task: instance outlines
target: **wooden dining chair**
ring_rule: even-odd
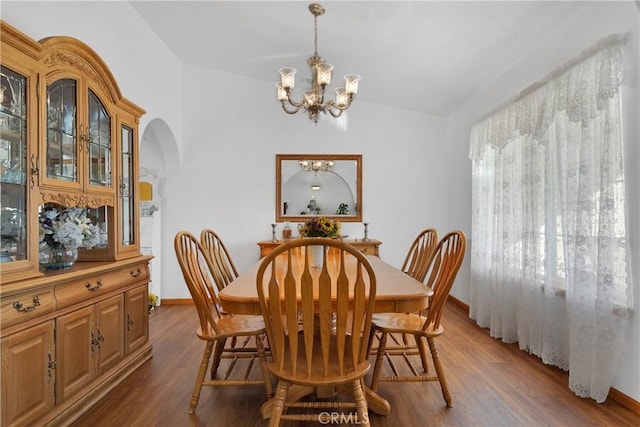
[[[426,313],[413,313],[409,314],[395,313],[387,313],[375,314],[372,321],[372,335],[377,332],[381,333],[370,390],[376,391],[380,381],[402,382],[417,381],[439,381],[443,396],[448,407],[452,407],[452,403],[445,377],[442,364],[437,351],[435,339],[444,333],[444,328],[441,323],[442,311],[464,257],[466,244],[466,237],[462,231],[452,231],[443,237],[438,244],[432,257],[426,276],[426,286],[431,287],[433,291]],[[386,350],[387,340],[390,334],[401,334],[414,335],[416,342],[426,339],[428,344],[436,375],[429,374],[426,368],[422,374],[410,363],[408,358],[404,358],[409,364],[412,375],[399,375],[392,361],[394,354]],[[389,360],[394,375],[383,377],[382,372],[383,359]],[[421,352],[421,359],[423,366],[427,366],[426,355]]]
[[[415,238],[408,250],[401,268],[401,270],[418,281],[424,281],[426,275],[430,264],[432,254],[433,254],[438,243],[438,234],[436,228],[425,228]],[[387,343],[386,349],[387,353],[391,353],[399,355],[409,356],[420,354],[422,361],[426,360],[427,353],[427,349],[424,341],[415,339],[412,344],[409,339],[414,337],[403,334],[399,336],[393,335],[387,336],[394,343]],[[372,345],[369,350],[371,354],[377,354],[377,347]],[[428,370],[428,365],[423,363],[423,369]],[[379,333],[376,338],[379,343],[381,336]]]
[[[199,400],[202,386],[250,385],[264,384],[268,398],[272,396],[272,388],[262,336],[266,333],[262,316],[238,315],[223,314],[220,310],[217,286],[213,282],[211,272],[214,268],[199,241],[187,231],[181,231],[174,237],[174,248],[186,284],[189,290],[199,317],[200,325],[196,332],[197,337],[206,342],[189,407],[189,414],[194,413]],[[235,362],[230,364],[230,368],[221,379],[204,380],[212,353],[219,359],[212,362],[216,367],[223,352],[232,352],[235,361],[239,358],[250,358],[249,367],[253,366],[254,360],[258,358],[263,380],[249,380],[250,368],[246,371],[243,379],[229,379]],[[224,348],[227,338],[253,338],[256,350],[243,348]]]
[[[369,426],[368,409],[364,391],[364,377],[370,367],[366,357],[366,346],[375,299],[376,287],[375,274],[367,258],[354,247],[340,240],[320,238],[294,239],[278,247],[263,259],[257,273],[257,291],[270,345],[272,359],[268,365],[270,372],[279,380],[269,426],[277,426],[281,420],[314,420],[322,422],[327,409],[356,408],[358,424]],[[353,401],[292,402],[287,398],[292,384],[309,390],[335,390],[353,397]],[[310,249],[314,246],[321,246],[323,251],[322,266],[315,268],[311,266]],[[286,414],[288,408],[313,408],[326,410],[317,414]],[[276,267],[277,257],[285,257],[285,265]],[[297,389],[292,395],[301,396]]]
[[[423,282],[428,270],[431,256],[435,249],[438,243],[438,234],[436,229],[432,228],[428,228],[423,230],[416,236],[407,253],[404,261],[401,270],[417,280]]]
[[[220,289],[225,287],[238,277],[238,272],[227,249],[218,233],[211,229],[203,229],[200,234],[200,241],[204,249],[206,254],[210,257],[212,262],[216,263],[219,269],[219,274],[214,275],[214,280]]]
[[[221,237],[214,230],[206,228],[202,230],[200,234],[200,242],[213,267],[211,273],[218,290],[221,290],[238,277],[238,272],[226,247]],[[213,379],[218,368],[222,358],[233,357],[233,356],[224,355],[226,349],[217,346],[211,366],[211,378]],[[231,350],[225,353],[233,352],[239,346],[249,350],[248,338],[238,344],[237,337],[232,337],[230,341],[225,342],[225,348]],[[219,308],[222,313],[226,314],[221,306]]]

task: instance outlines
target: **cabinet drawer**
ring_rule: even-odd
[[[2,298],[0,314],[2,321],[2,328],[4,328],[29,320],[54,311],[56,304],[54,296],[53,288],[34,290],[8,296]]]
[[[357,248],[360,252],[366,255],[372,255],[379,256],[379,253],[377,245],[373,243],[367,242],[350,242],[353,246]]]
[[[358,248],[360,252],[366,255],[373,255],[375,252],[375,248],[371,246],[359,246]]]
[[[148,281],[150,276],[147,262],[141,264],[135,265],[119,270],[120,276],[119,280],[123,283],[130,284],[143,281]]]
[[[58,304],[58,308],[62,308],[98,296],[139,281],[148,280],[149,274],[146,264],[142,264],[98,274],[92,275],[63,284],[56,286],[55,294]]]

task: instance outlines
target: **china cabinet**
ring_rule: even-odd
[[[109,68],[92,49],[79,40],[60,36],[34,41],[4,21],[0,21],[0,212],[1,216],[0,273],[1,420],[0,425],[58,425],[70,423],[151,356],[151,345],[148,339],[148,310],[149,256],[141,256],[139,244],[138,153],[138,124],[144,110],[124,98]],[[40,213],[46,207],[61,211],[67,208],[86,209],[95,234],[93,248],[79,250],[78,261],[69,268],[52,271],[40,267]]]

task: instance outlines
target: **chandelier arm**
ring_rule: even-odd
[[[324,106],[325,109],[330,112],[333,117],[339,117],[339,116],[344,110],[348,109],[351,104],[354,95],[350,95],[346,105],[342,107],[338,106],[333,100],[328,101]],[[339,113],[334,113],[334,109],[339,111]]]
[[[337,112],[338,113],[334,112],[334,109],[330,107],[328,107],[327,106],[326,111],[330,113],[332,117],[337,118],[341,116],[344,110],[338,109],[337,108]]]
[[[281,103],[283,110],[288,114],[293,114],[297,113],[300,109],[300,106],[296,106],[296,108],[292,110],[288,110],[285,103],[284,99]]]
[[[299,102],[296,102],[291,99],[289,95],[287,98],[288,103],[292,106],[298,109],[302,107],[304,108],[305,106],[305,101],[304,99]],[[285,102],[283,101],[282,101],[283,103]]]

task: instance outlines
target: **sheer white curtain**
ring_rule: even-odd
[[[479,123],[472,129],[470,155],[473,162],[473,194],[470,315],[480,326],[490,328],[491,335],[506,342],[518,342],[520,348],[540,356],[543,361],[569,371],[569,387],[579,396],[604,402],[616,370],[632,303],[625,215],[620,100],[623,64],[621,43],[608,40],[559,71],[553,79]]]

